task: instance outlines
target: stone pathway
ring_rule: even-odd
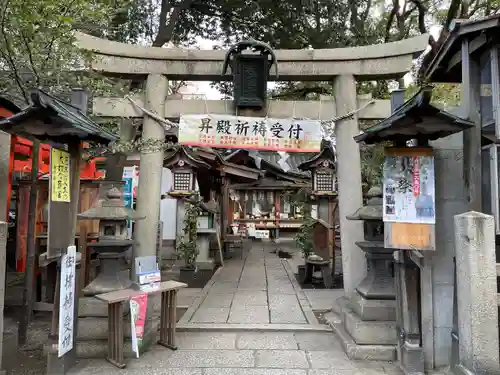
[[[103,360],[81,362],[78,367],[71,371],[70,375],[95,375],[100,374],[119,375],[271,375],[398,375],[402,374],[394,364],[383,362],[358,362],[349,360],[332,333],[289,332],[219,332],[182,332],[177,335],[179,349],[175,351],[156,346],[138,359],[132,359],[125,370],[118,370]]]
[[[297,282],[287,263],[259,245],[254,245],[244,260],[231,259],[213,278],[209,287],[204,289],[205,294],[199,298],[198,305],[194,304],[181,320],[180,325],[208,324],[318,324],[309,302]]]
[[[131,359],[126,369],[120,371],[103,360],[93,360],[83,361],[69,373],[75,375],[95,375],[105,373],[112,375],[295,375],[401,375],[395,364],[383,362],[362,362],[349,360],[330,329],[325,325],[319,324],[311,309],[311,303],[318,304],[322,298],[330,298],[326,291],[306,296],[294,278],[290,265],[261,246],[254,246],[244,260],[234,259],[228,261],[197,296],[178,324],[177,339],[178,350],[174,351],[155,345],[138,359]]]

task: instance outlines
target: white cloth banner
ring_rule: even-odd
[[[275,119],[271,118],[249,117],[226,115],[214,115],[201,114],[197,115],[181,115],[179,125],[179,143],[190,146],[203,146],[223,148],[240,148],[260,150],[286,151],[295,152],[319,152],[321,144],[321,121],[315,120]]]

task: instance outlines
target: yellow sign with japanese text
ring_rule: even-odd
[[[51,182],[51,200],[61,202],[70,202],[71,199],[70,194],[70,157],[68,152],[54,148],[51,148],[51,158],[50,162],[51,166],[51,172],[50,176]]]

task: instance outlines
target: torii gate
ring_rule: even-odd
[[[298,117],[324,120],[349,114],[365,105],[367,100],[359,100],[356,95],[356,81],[384,79],[399,79],[410,70],[413,59],[427,48],[429,35],[423,35],[392,43],[347,48],[306,50],[275,50],[280,81],[333,81],[334,98],[328,101],[294,102],[278,101],[268,104],[268,117],[288,119],[293,112]],[[107,75],[138,79],[146,77],[145,94],[143,98],[135,98],[145,109],[164,118],[178,117],[182,114],[206,113],[219,114],[232,114],[232,105],[226,101],[191,100],[187,101],[167,100],[168,80],[207,81],[229,81],[232,75],[221,75],[226,51],[179,49],[170,49],[132,45],[104,40],[84,34],[77,34],[79,47],[95,53],[91,68]],[[363,223],[347,220],[346,216],[356,211],[363,203],[361,184],[361,164],[359,148],[353,137],[359,134],[358,119],[382,119],[391,114],[389,101],[377,101],[361,111],[342,120],[336,127],[337,167],[343,272],[345,294],[349,296],[366,275],[365,254],[354,242],[363,240]],[[163,157],[163,151],[142,153],[137,205],[140,216],[146,216],[145,220],[137,223],[137,237],[139,244],[136,250],[136,256],[154,255],[160,203],[160,191]],[[94,98],[94,115],[110,116],[143,117],[142,113],[128,99],[104,98]],[[147,139],[163,140],[165,136],[164,127],[150,116],[145,115],[143,126],[143,137]],[[276,80],[271,71],[270,80]]]

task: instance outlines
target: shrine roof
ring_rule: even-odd
[[[252,158],[256,166],[260,169],[268,169],[268,168],[281,171],[282,173],[286,173],[292,176],[294,175],[298,177],[308,177],[309,174],[300,170],[298,166],[311,158],[311,156],[317,155],[314,153],[308,153],[292,152],[288,153],[288,158],[286,161],[290,168],[287,172],[279,165],[279,160],[281,159],[281,155],[277,152],[273,151],[265,151],[249,152],[246,150],[241,149],[232,152],[223,158],[227,161],[232,161],[237,154],[244,152],[251,158]]]
[[[462,40],[471,40],[470,53],[479,53],[487,49],[492,45],[498,44],[498,30],[500,27],[500,14],[496,14],[491,16],[478,19],[455,19],[451,24],[449,30],[443,30],[437,42],[431,44],[432,48],[425,56],[422,62],[419,74],[426,80],[430,82],[435,82],[462,83],[462,74],[461,67],[462,63],[461,50]]]
[[[297,166],[302,171],[308,171],[315,162],[321,159],[325,159],[330,160],[335,164],[336,158],[335,151],[332,142],[327,140],[323,139],[321,143],[321,151],[315,154],[311,157]]]
[[[271,190],[276,190],[293,187],[294,188],[306,188],[310,187],[310,183],[308,182],[299,183],[295,182],[274,179],[272,178],[265,177],[254,182],[248,183],[234,184],[230,187],[237,190],[250,190],[254,189]]]
[[[390,116],[376,124],[368,128],[361,134],[353,138],[358,143],[363,142],[367,144],[379,143],[385,141],[399,140],[405,141],[421,137],[430,140],[436,140],[464,130],[474,126],[473,123],[441,109],[429,103],[430,102],[432,91],[431,87],[424,87],[415,95],[407,101]]]
[[[39,89],[31,94],[32,104],[11,117],[0,120],[0,129],[6,132],[35,137],[42,141],[47,140],[59,143],[67,143],[72,140],[86,141],[101,144],[107,144],[118,139],[118,137],[93,121],[79,110],[78,108]]]

